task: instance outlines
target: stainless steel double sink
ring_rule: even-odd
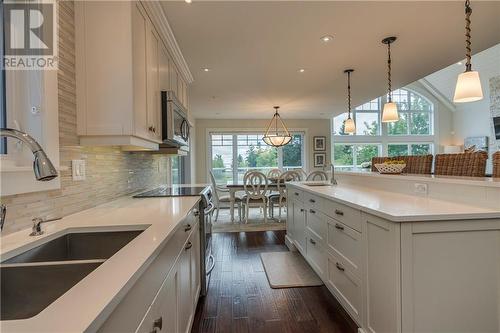
[[[0,320],[26,319],[35,316],[103,263],[140,234],[144,230],[135,230],[131,231],[91,232],[80,232],[68,233],[6,260],[0,262],[1,292],[1,311]]]

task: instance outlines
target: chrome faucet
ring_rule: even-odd
[[[56,170],[52,163],[36,140],[26,133],[15,129],[5,128],[0,128],[0,137],[9,137],[17,139],[27,144],[34,156],[33,168],[35,176],[38,181],[49,181],[57,177],[58,175]],[[6,206],[2,203],[0,206],[0,230],[3,230],[6,213]]]
[[[335,171],[333,163],[332,162],[330,166],[331,172],[331,177],[330,181],[331,185],[338,185],[337,180],[335,178]]]
[[[28,145],[34,156],[33,168],[35,176],[38,181],[48,181],[53,179],[57,177],[58,175],[56,170],[52,163],[49,159],[44,151],[41,147],[36,140],[26,133],[22,132],[18,130],[7,128],[0,128],[0,137],[9,137],[17,139],[22,141]]]
[[[28,235],[31,236],[38,236],[43,234],[45,232],[41,230],[41,224],[47,222],[53,221],[61,219],[61,217],[57,217],[55,218],[45,219],[45,220],[41,218],[35,218],[31,221],[33,221],[32,232]]]

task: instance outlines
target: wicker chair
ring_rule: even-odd
[[[496,178],[500,178],[500,151],[498,151],[492,155],[493,168],[493,172],[492,176]]]
[[[488,156],[487,152],[481,151],[476,152],[455,154],[437,154],[435,157],[435,161],[434,174],[439,175],[458,176],[481,177],[485,177],[486,163]]]
[[[371,171],[377,171],[375,164],[383,163],[387,161],[394,160],[401,160],[405,161],[406,165],[405,170],[404,168],[403,173],[412,174],[431,174],[432,169],[433,155],[429,154],[430,155],[408,156],[380,157],[373,157],[372,162]]]

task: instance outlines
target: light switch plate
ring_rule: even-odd
[[[86,179],[86,167],[85,160],[72,160],[72,177],[73,181],[81,181]]]

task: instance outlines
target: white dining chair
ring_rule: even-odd
[[[231,208],[231,204],[229,190],[228,188],[223,186],[217,185],[213,172],[210,170],[209,172],[211,180],[213,190],[213,194],[215,209],[215,223],[218,219],[220,208]],[[241,223],[242,209],[241,211],[242,205],[241,207],[242,198],[235,193],[235,204],[238,209],[239,219]]]
[[[266,194],[268,189],[268,180],[266,176],[261,172],[257,171],[247,172],[243,180],[245,194],[242,200],[243,208],[244,208],[243,212],[246,224],[247,222],[248,224],[249,208],[254,207],[262,208],[264,215],[264,223],[267,223],[267,198]]]
[[[268,195],[269,207],[269,215],[274,219],[274,203],[277,203],[279,207],[279,211],[278,222],[281,222],[281,212],[283,207],[286,207],[286,182],[293,181],[300,181],[301,179],[300,175],[296,170],[292,170],[284,172],[278,179],[277,186],[278,192]]]
[[[324,181],[328,180],[328,176],[325,171],[316,170],[318,171],[313,171],[307,176],[306,181]]]
[[[268,178],[278,178],[281,174],[282,173],[280,169],[273,169],[269,170],[269,171],[267,175]]]
[[[299,182],[301,180],[305,180],[307,176],[307,173],[301,168],[292,170],[289,171],[294,171],[298,173],[300,176]]]

